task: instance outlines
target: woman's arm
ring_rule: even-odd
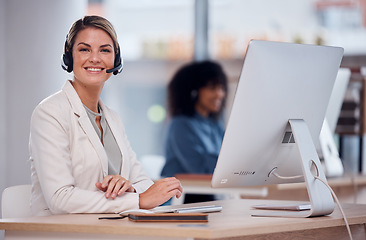
[[[207,151],[205,147],[203,138],[208,136],[202,136],[189,121],[178,119],[170,125],[167,141],[167,156],[171,155],[174,156],[174,160],[177,160],[179,165],[182,167],[185,173],[212,173],[216,165],[217,158],[217,154],[213,154]]]

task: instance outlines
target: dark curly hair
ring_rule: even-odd
[[[221,85],[227,94],[227,78],[222,68],[218,63],[211,61],[204,61],[202,62],[193,62],[185,65],[176,72],[168,86],[168,111],[171,116],[183,115],[192,116],[195,114],[195,105],[198,99],[198,95],[199,89],[208,85]],[[217,119],[221,115],[226,103],[226,94],[219,112],[210,114],[210,117]]]

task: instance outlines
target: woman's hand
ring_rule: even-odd
[[[176,196],[177,198],[181,197],[183,190],[179,180],[174,177],[169,177],[171,178],[167,178],[161,179],[153,184],[153,185],[144,192],[140,194],[139,195],[139,207],[144,209],[148,209],[156,207],[169,200],[171,197]]]
[[[95,184],[98,189],[104,192],[105,192],[105,196],[107,199],[111,197],[113,199],[125,192],[135,192],[135,190],[132,186],[131,182],[119,175],[107,175],[103,180],[103,182],[98,182]]]

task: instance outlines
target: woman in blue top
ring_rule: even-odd
[[[225,105],[227,93],[227,78],[220,65],[211,61],[205,61],[203,62],[195,62],[184,66],[176,73],[168,86],[168,106],[169,112],[172,118],[168,130],[165,152],[166,162],[162,172],[162,176],[173,176],[180,173],[203,174],[212,174],[215,168],[224,133],[224,128],[222,122],[222,113]]]

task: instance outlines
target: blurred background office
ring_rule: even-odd
[[[164,136],[167,122],[166,105],[166,84],[179,67],[192,60],[212,59],[222,64],[228,76],[230,93],[227,105],[228,113],[241,69],[247,43],[253,38],[268,40],[342,46],[345,50],[345,56],[342,67],[351,67],[353,72],[347,97],[350,103],[351,117],[345,116],[339,124],[336,136],[340,145],[342,156],[349,172],[362,172],[363,151],[365,142],[363,138],[365,131],[362,114],[363,67],[366,63],[366,0],[245,0],[140,0],[136,1],[126,0],[32,0],[0,0],[0,103],[2,115],[0,119],[0,193],[7,186],[30,183],[30,173],[28,159],[29,120],[34,107],[45,97],[60,89],[66,78],[72,77],[60,68],[60,60],[67,31],[73,21],[87,14],[101,15],[109,19],[116,28],[122,49],[124,61],[124,70],[122,74],[112,77],[106,85],[102,98],[106,104],[118,112],[124,122],[129,139],[139,159],[158,158],[163,155]],[[150,175],[155,176],[153,170]]]

